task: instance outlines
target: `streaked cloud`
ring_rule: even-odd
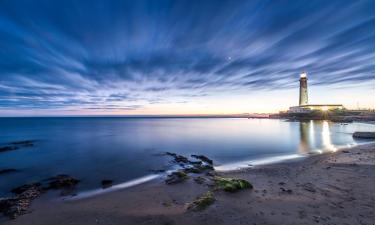
[[[81,110],[85,111],[110,110],[134,111],[154,104],[185,104],[225,93],[229,96],[242,96],[246,93],[262,92],[295,88],[298,72],[308,70],[310,83],[316,86],[350,87],[353,88],[367,86],[372,90],[375,83],[375,1],[369,1],[236,1],[175,1],[85,1],[2,0],[0,4],[0,109],[12,110],[23,109]]]

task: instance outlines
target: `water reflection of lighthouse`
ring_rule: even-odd
[[[300,139],[299,150],[298,148],[299,153],[304,154],[308,154],[312,148],[311,144],[311,139],[313,139],[314,133],[313,121],[309,121],[311,122],[301,122],[299,123]],[[309,128],[311,127],[312,129]]]
[[[308,122],[299,122],[300,140],[298,152],[302,154],[317,153],[321,153],[324,151],[336,151],[336,147],[332,143],[331,137],[330,126],[327,121],[314,121],[312,120]],[[320,146],[316,146],[315,139],[321,139]]]

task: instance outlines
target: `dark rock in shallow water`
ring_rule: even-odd
[[[35,141],[33,140],[23,140],[25,141],[20,141],[10,142],[11,145],[21,146],[25,147],[29,146],[33,146]]]
[[[166,184],[173,184],[180,183],[184,181],[190,177],[184,172],[182,171],[175,171],[168,175],[167,179],[165,180]]]
[[[213,166],[211,165],[204,165],[200,164],[196,164],[191,167],[183,168],[184,172],[189,173],[198,173],[196,174],[202,173],[206,171],[210,171],[214,170]]]
[[[113,180],[103,180],[101,181],[102,187],[103,189],[111,187],[113,184]]]
[[[19,171],[15,169],[3,169],[1,170],[0,171],[0,175],[14,172],[15,172]]]
[[[58,175],[54,177],[52,177],[48,179],[49,183],[48,189],[57,189],[73,187],[80,182],[79,180],[69,176],[70,175],[66,175],[62,174],[64,175]]]
[[[212,160],[207,157],[203,155],[191,155],[191,157],[198,159],[211,165],[213,165],[213,160]]]
[[[189,163],[189,161],[187,157],[181,155],[175,154],[177,153],[166,152],[166,155],[173,157],[175,162],[178,163]]]
[[[0,147],[0,152],[4,152],[9,151],[16,150],[19,148],[16,146],[4,146]]]
[[[73,192],[76,185],[77,184],[80,182],[79,180],[69,176],[70,175],[57,175],[57,176],[47,179],[48,183],[48,185],[45,189],[47,190],[52,189],[58,190],[56,189],[62,189],[60,193],[63,196],[69,195]]]
[[[18,216],[19,216],[28,212],[28,209],[32,201],[33,200],[41,195],[42,191],[41,184],[39,183],[35,183],[31,184],[28,184],[12,189],[12,192],[16,194],[16,196],[11,198],[4,198],[0,199],[0,212],[12,219],[14,219]]]
[[[163,173],[167,171],[164,169],[159,169],[157,170],[150,170],[151,172],[156,173]]]
[[[29,190],[36,189],[42,190],[41,189],[41,183],[37,182],[39,183],[26,184],[12,189],[11,192],[15,194],[21,194]]]
[[[44,187],[42,183],[36,182],[38,183],[26,184],[12,189],[11,192],[15,194],[15,196],[11,198],[0,198],[0,212],[12,219],[16,218],[16,217],[21,215],[27,213],[30,205],[33,200],[38,197],[47,190],[52,189],[63,189],[61,193],[63,195],[70,194],[74,187],[74,186],[80,181],[67,175],[59,175],[48,179],[42,182],[49,181],[48,186]]]
[[[21,141],[11,142],[4,146],[1,146],[0,148],[0,152],[3,152],[16,150],[22,147],[30,147],[34,146],[34,142],[36,141],[30,140],[24,140],[26,141]]]
[[[371,139],[375,139],[375,132],[354,132],[353,137],[356,138]]]

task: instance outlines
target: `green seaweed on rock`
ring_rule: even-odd
[[[252,189],[253,187],[251,183],[245,180],[241,179],[229,178],[219,177],[215,177],[214,179],[216,188],[223,190],[227,192],[236,192],[240,190],[247,189]]]
[[[199,197],[193,202],[189,204],[188,209],[191,210],[198,211],[206,209],[207,207],[215,202],[215,198],[213,193],[209,191],[203,195]]]

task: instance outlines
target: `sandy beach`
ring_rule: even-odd
[[[241,178],[250,181],[255,188],[248,190],[244,190],[234,193],[228,193],[220,190],[214,191],[216,201],[205,209],[200,211],[187,210],[188,204],[192,202],[199,196],[212,189],[207,183],[199,184],[193,179],[189,179],[184,182],[172,185],[166,185],[161,179],[129,188],[79,200],[57,200],[51,197],[54,193],[44,195],[33,202],[30,213],[21,216],[13,220],[2,218],[1,223],[5,225],[31,225],[122,224],[254,224],[375,224],[375,194],[374,190],[375,180],[375,144],[369,144],[346,149],[333,153],[313,156],[302,160],[269,165],[238,171],[218,173],[219,176]]]

